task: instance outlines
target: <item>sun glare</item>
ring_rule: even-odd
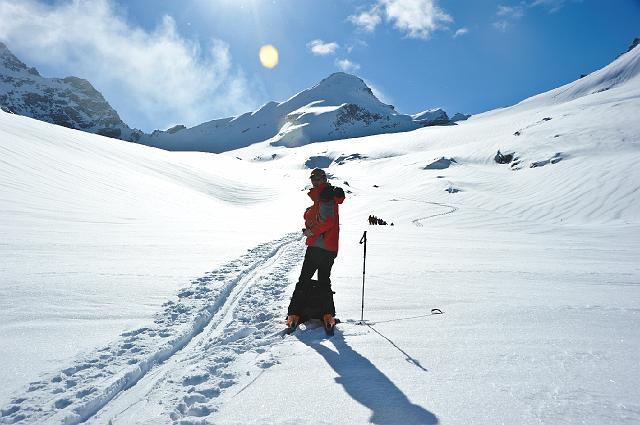
[[[260,48],[259,57],[261,64],[265,67],[271,69],[278,65],[279,57],[278,50],[274,46],[269,44],[270,45],[265,45]]]

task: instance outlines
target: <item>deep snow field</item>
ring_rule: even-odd
[[[406,133],[312,144],[292,149],[261,143],[223,154],[173,153],[61,128],[0,111],[0,423],[189,424],[640,424],[640,170],[640,81],[637,48],[604,69],[571,84],[507,108],[482,114],[453,126],[426,128]],[[304,245],[300,234],[310,167],[321,165],[349,193],[341,209],[341,248],[332,273],[338,316],[343,322],[330,340],[314,322],[286,338],[281,335],[286,306],[301,267]],[[360,324],[363,252],[358,240],[368,231],[364,324]],[[517,156],[518,165],[495,163],[496,150]],[[384,219],[395,226],[368,226],[369,213]]]

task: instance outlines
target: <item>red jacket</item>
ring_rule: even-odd
[[[344,193],[342,189],[336,188],[327,183],[324,183],[311,189],[308,193],[313,202],[312,206],[306,209],[304,216],[306,228],[310,230],[313,235],[307,236],[306,245],[317,247],[334,252],[338,253],[339,229],[339,212],[338,205],[344,201]]]

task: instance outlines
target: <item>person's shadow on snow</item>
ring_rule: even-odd
[[[414,425],[434,425],[439,423],[438,418],[431,412],[418,405],[411,403],[400,389],[368,360],[350,347],[338,331],[330,340],[338,351],[337,353],[333,350],[320,344],[321,341],[313,341],[301,336],[300,340],[318,352],[335,371],[339,376],[336,380],[352,398],[372,411],[371,423],[379,425],[395,425],[399,424]]]

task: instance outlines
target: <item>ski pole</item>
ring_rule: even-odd
[[[359,244],[364,244],[363,268],[363,276],[362,293],[361,316],[361,323],[364,323],[363,317],[364,307],[365,284],[366,259],[367,237],[367,231],[364,231],[363,235],[360,240]]]

